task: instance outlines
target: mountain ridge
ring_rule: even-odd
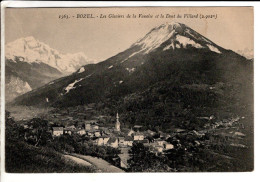
[[[93,102],[102,102],[110,97],[119,98],[135,92],[140,91],[149,87],[157,82],[169,79],[169,77],[175,77],[171,81],[175,84],[190,84],[194,83],[201,84],[215,84],[218,82],[232,82],[237,83],[246,78],[238,78],[237,75],[250,71],[251,63],[247,63],[245,58],[230,50],[224,49],[185,25],[178,23],[162,24],[154,28],[143,37],[133,44],[127,49],[108,59],[95,65],[87,65],[82,67],[72,74],[56,81],[50,85],[46,85],[40,89],[25,95],[16,99],[16,104],[29,104],[33,105],[42,104],[61,106],[83,104],[87,104]],[[33,97],[36,101],[28,103],[25,98]],[[230,74],[233,69],[239,70],[234,74]],[[45,103],[47,96],[49,101]],[[57,93],[52,96],[51,93]],[[242,69],[247,66],[246,70]]]
[[[71,54],[64,54],[52,48],[48,45],[36,39],[32,36],[28,36],[30,37],[26,37],[18,39],[12,42],[6,44],[5,49],[5,56],[7,59],[15,62],[15,57],[19,57],[19,61],[23,61],[29,63],[41,63],[47,64],[52,67],[63,73],[68,74],[74,72],[81,66],[85,64],[92,63],[93,63],[93,61],[89,62],[88,59],[84,53],[82,52]]]

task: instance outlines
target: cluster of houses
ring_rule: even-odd
[[[109,146],[115,148],[125,148],[133,146],[134,142],[138,143],[142,143],[144,146],[149,147],[150,151],[156,153],[161,153],[166,150],[174,149],[174,146],[161,138],[155,139],[151,137],[156,133],[150,130],[142,132],[139,131],[142,126],[137,125],[132,129],[124,129],[122,132],[120,126],[119,117],[117,113],[115,127],[101,127],[96,120],[88,120],[84,122],[84,127],[76,128],[74,125],[66,127],[52,127],[52,133],[53,137],[58,137],[64,134],[68,134],[70,135],[74,133],[91,138],[91,142],[96,145],[101,146]]]
[[[211,129],[216,129],[222,127],[231,127],[235,125],[233,124],[239,124],[241,128],[244,128],[244,125],[240,123],[238,123],[239,119],[240,121],[240,117],[235,117],[233,118],[225,119],[212,123],[209,122],[204,125],[204,128]],[[242,119],[244,119],[244,117],[241,118]]]
[[[85,135],[87,135],[91,137],[97,137],[101,136],[101,135],[103,131],[99,126],[99,125],[95,123],[98,121],[94,120],[89,120],[85,122],[85,128],[81,127],[77,127],[77,128],[73,125],[65,127],[52,127],[52,135],[55,137],[62,136],[60,135],[67,134],[71,135],[74,134],[78,134],[82,136]]]

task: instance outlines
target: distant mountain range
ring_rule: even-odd
[[[27,93],[15,99],[15,104],[30,105],[48,105],[64,107],[95,102],[105,102],[105,100],[115,98],[119,99],[135,93],[143,92],[153,86],[162,82],[168,82],[177,87],[191,85],[186,88],[193,88],[193,84],[204,84],[209,91],[214,92],[209,88],[214,88],[214,85],[220,83],[248,83],[252,76],[252,63],[242,56],[230,50],[224,49],[184,24],[172,22],[160,25],[154,28],[143,37],[126,50],[106,60],[95,65],[91,64],[83,66],[77,71],[70,75],[47,84],[42,87]]]
[[[39,87],[55,79],[65,76],[74,72],[82,66],[89,63],[93,63],[93,61],[87,58],[83,53],[69,54],[63,54],[47,45],[37,40],[33,37],[24,37],[26,38],[21,38],[9,43],[5,47],[6,71],[6,102],[10,101],[17,96]]]

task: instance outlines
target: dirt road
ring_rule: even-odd
[[[101,170],[100,172],[106,172],[121,173],[126,171],[123,171],[123,170],[112,165],[106,161],[100,158],[89,156],[82,155],[78,154],[71,154],[75,157],[83,160],[87,162],[92,164],[93,165],[97,168]]]
[[[69,155],[64,155],[64,157],[75,162],[76,163],[80,165],[87,166],[92,166],[92,164],[84,160],[77,157],[76,157]]]

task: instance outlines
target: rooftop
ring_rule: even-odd
[[[130,136],[126,136],[125,139],[125,141],[133,141],[133,138]]]
[[[53,131],[63,131],[63,127],[52,127]]]
[[[110,138],[108,141],[109,144],[116,142],[117,139],[115,138]]]
[[[143,126],[139,125],[134,125],[134,128],[141,128]]]

